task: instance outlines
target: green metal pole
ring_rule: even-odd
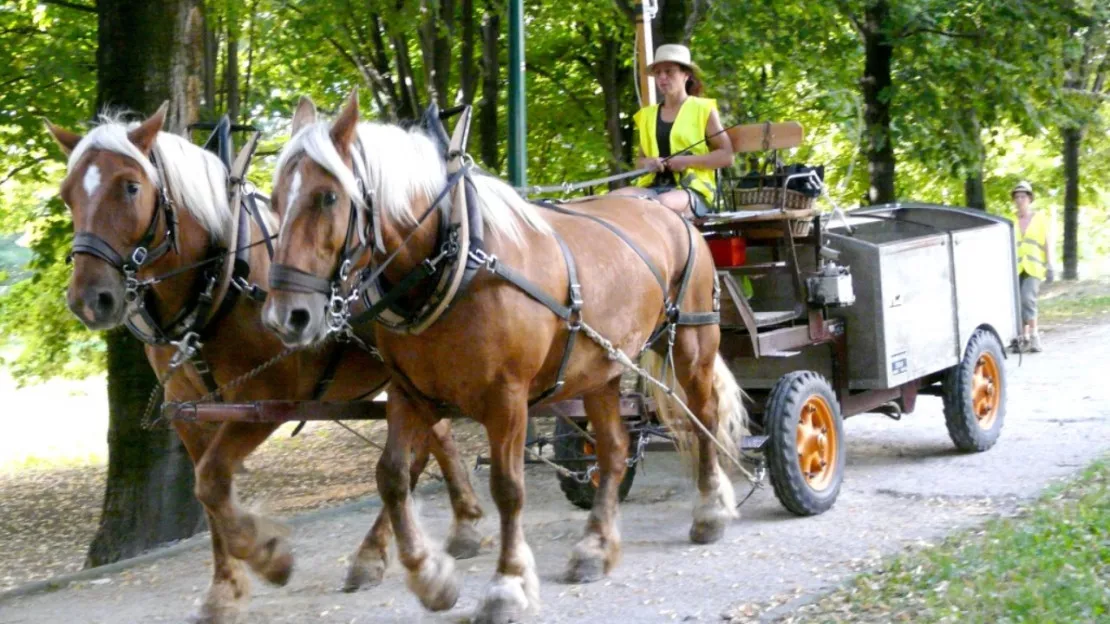
[[[521,187],[526,186],[526,120],[524,68],[525,63],[524,50],[523,0],[509,0],[509,98],[508,105],[509,127],[509,141],[508,166],[510,181],[514,186]]]

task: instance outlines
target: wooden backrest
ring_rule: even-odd
[[[804,132],[802,125],[795,121],[776,123],[759,123],[749,124],[733,127],[726,132],[730,139],[734,153],[748,153],[766,150],[789,148],[798,146],[802,143]]]

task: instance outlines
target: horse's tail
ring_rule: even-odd
[[[717,399],[717,422],[716,439],[731,457],[739,459],[739,445],[742,437],[748,433],[748,415],[744,407],[742,390],[719,352],[715,358],[713,370],[713,389]],[[648,384],[650,396],[654,401],[659,419],[670,431],[680,454],[696,475],[699,454],[696,435],[700,428],[690,421],[685,412],[673,402],[667,392],[652,384]],[[649,375],[674,389],[675,396],[685,404],[686,394],[682,387],[675,383],[673,367],[668,367],[664,380],[664,358],[652,350],[647,350],[641,357],[641,365]],[[731,460],[720,457],[718,464],[731,465]]]

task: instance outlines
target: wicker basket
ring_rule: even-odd
[[[807,210],[813,208],[817,198],[808,196],[798,191],[773,187],[764,187],[762,188],[732,188],[733,200],[736,207],[757,205],[768,206],[790,210]]]

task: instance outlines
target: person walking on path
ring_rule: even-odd
[[[1054,267],[1052,262],[1054,250],[1050,234],[1050,220],[1048,215],[1033,209],[1034,195],[1030,182],[1022,181],[1012,189],[1011,196],[1016,208],[1016,215],[1012,218],[1014,222],[1017,253],[1017,263],[1020,285],[1020,295],[1023,330],[1014,350],[1018,352],[1041,352],[1043,348],[1037,324],[1037,301],[1041,283],[1054,280]]]

